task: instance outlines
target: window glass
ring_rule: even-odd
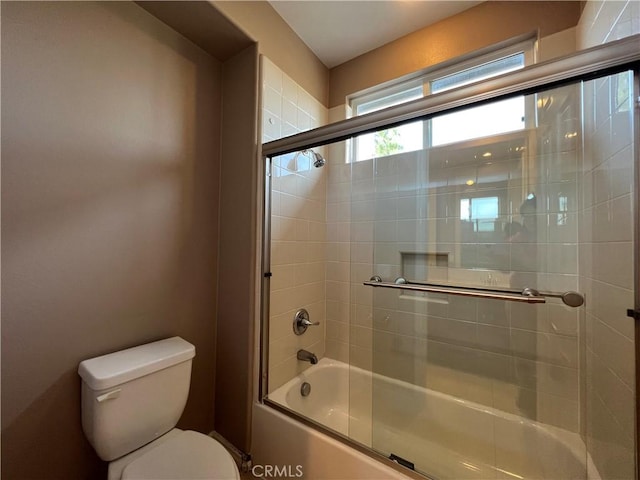
[[[524,129],[525,105],[524,96],[512,98],[435,117],[431,121],[431,146],[436,146],[519,130]]]
[[[403,103],[423,97],[423,88],[421,84],[413,87],[408,87],[399,91],[389,94],[381,96],[377,95],[373,98],[367,101],[359,102],[355,104],[355,111],[356,115],[362,115],[374,112],[385,108]]]
[[[354,156],[356,161],[364,160],[404,152],[419,150],[423,148],[423,122],[419,121],[389,129],[359,136],[356,140]],[[420,85],[384,96],[378,97],[355,105],[354,111],[358,115],[363,115],[423,97],[423,88],[421,83]]]
[[[501,101],[439,116],[431,119],[431,146],[435,146],[524,129],[525,111],[524,96],[520,96]],[[460,71],[431,81],[431,93],[437,93],[510,72],[524,67],[524,52],[510,56]]]
[[[524,129],[525,107],[524,97],[516,97],[435,117],[428,121],[419,121],[386,130],[358,136],[353,142],[352,161],[358,161],[426,148]],[[486,61],[488,57],[480,58],[475,65],[467,61],[458,68],[450,67],[440,73],[432,73],[420,79],[392,86],[356,99],[352,103],[354,115],[362,115],[420,98],[424,96],[424,92],[439,93],[516,70],[525,67],[525,53],[521,51],[516,53],[511,52],[495,58],[499,53],[492,54],[494,59]]]
[[[431,93],[437,93],[493,77],[519,69],[524,67],[524,53],[518,53],[489,62],[448,75],[436,79],[431,81]]]

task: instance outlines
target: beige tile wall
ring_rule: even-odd
[[[297,361],[296,354],[299,349],[307,349],[321,358],[325,353],[326,303],[325,268],[326,246],[326,169],[315,169],[307,155],[290,154],[274,159],[272,168],[271,253],[272,274],[271,283],[269,345],[269,390],[272,391],[308,367],[309,363]],[[266,57],[262,56],[263,92],[263,117],[262,121],[263,143],[323,125],[327,122],[328,110],[323,106]],[[313,322],[320,321],[320,327],[311,327],[300,337],[293,333],[292,324],[295,313],[300,308],[307,309]],[[316,150],[324,155],[322,149]]]
[[[346,141],[328,145],[327,184],[327,248],[326,252],[327,268],[327,310],[326,353],[328,357],[345,362],[349,361],[349,347],[350,324],[356,317],[355,312],[351,312],[351,297],[350,286],[352,253],[350,241],[351,237],[351,165],[346,162],[350,143]],[[336,122],[349,116],[344,105],[329,110],[329,122]],[[358,256],[354,256],[354,262]]]
[[[585,83],[584,88],[584,159],[583,172],[585,188],[580,208],[580,286],[588,295],[582,353],[585,363],[582,415],[584,420],[583,436],[598,472],[589,471],[589,478],[632,478],[634,474],[634,414],[635,410],[634,333],[633,321],[625,316],[626,310],[634,305],[632,224],[633,180],[633,152],[631,80],[627,74],[621,74]],[[633,1],[614,2],[588,1],[577,28],[577,48],[586,48],[640,32],[640,3]]]

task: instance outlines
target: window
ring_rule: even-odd
[[[357,161],[404,152],[419,150],[423,148],[423,121],[417,121],[408,124],[377,132],[358,136],[354,143],[355,150],[354,155]],[[352,108],[355,115],[363,115],[423,97],[423,89],[422,82],[413,82],[411,85],[403,84],[390,91],[385,91],[385,95],[376,94],[368,101],[365,97],[362,101],[352,103]]]
[[[524,129],[525,105],[524,97],[517,97],[434,117],[429,121],[419,121],[386,130],[358,136],[353,143],[352,160],[358,161],[435,146]],[[413,80],[395,84],[355,98],[351,102],[353,115],[362,115],[420,98],[427,94],[434,94],[510,72],[524,67],[526,63],[530,63],[529,57],[532,51],[532,42],[526,42],[431,72]]]
[[[524,125],[524,97],[520,96],[436,117],[431,120],[431,146],[435,146],[523,129]],[[524,51],[435,79],[430,82],[431,93],[438,93],[519,69],[524,67]]]
[[[499,213],[499,197],[491,196],[493,197],[486,197],[464,198],[460,199],[460,220],[467,221],[473,223],[473,232],[494,232]]]

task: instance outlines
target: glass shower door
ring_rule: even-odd
[[[626,72],[516,98],[520,109],[505,114],[524,115],[507,130],[483,137],[473,133],[474,125],[464,117],[493,122],[490,104],[422,121],[426,147],[420,150],[397,153],[353,164],[352,203],[352,232],[372,232],[371,282],[356,289],[355,309],[370,309],[371,325],[353,325],[351,343],[365,342],[370,350],[371,386],[371,448],[404,465],[434,478],[592,478],[632,478],[634,474],[635,403],[633,322],[624,314],[633,304],[633,156],[632,73]],[[369,202],[374,210],[372,222],[358,222],[358,202]],[[441,144],[433,136],[444,125],[454,125],[461,131],[447,134],[451,143]]]

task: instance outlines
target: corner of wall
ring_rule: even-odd
[[[538,61],[541,62],[566,55],[573,54],[576,50],[576,43],[577,27],[572,27],[539,39]]]
[[[258,52],[255,44],[223,63],[221,172],[220,170],[220,204],[217,333],[215,396],[215,430],[242,451],[248,452],[250,447],[251,417],[253,393],[255,295],[257,247],[258,190],[256,186],[260,173],[257,159],[258,147]]]
[[[290,77],[323,105],[328,105],[329,89],[329,70],[316,56],[313,52],[297,35],[268,2],[260,1],[246,1],[240,2],[213,0],[208,0],[230,20],[251,37],[258,42],[260,53],[267,55],[273,63],[286,72]]]

